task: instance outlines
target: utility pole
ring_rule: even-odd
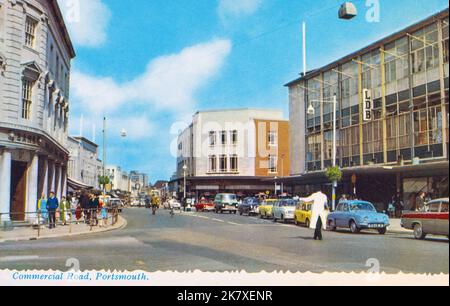
[[[103,165],[102,163],[103,171],[103,180],[105,180],[106,176],[106,117],[104,117],[103,120],[103,132],[102,130],[103,136]],[[104,194],[106,191],[106,187],[104,183],[103,185],[103,190]]]

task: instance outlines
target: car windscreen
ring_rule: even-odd
[[[230,202],[231,201],[237,201],[237,199],[236,195],[224,195],[222,199],[224,201]]]
[[[280,203],[280,207],[295,207],[297,204],[297,202],[293,200],[289,200],[287,201],[283,201]]]
[[[353,203],[349,204],[350,211],[376,211],[373,205],[369,203]]]
[[[244,200],[244,203],[250,205],[254,205],[259,204],[259,200],[255,198],[248,198]]]

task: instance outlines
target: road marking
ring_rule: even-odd
[[[7,257],[2,257],[0,258],[0,262],[11,262],[22,261],[35,260],[39,259],[39,256],[5,256]]]
[[[211,219],[209,217],[201,216],[197,215],[196,217],[203,219]]]
[[[241,226],[243,224],[240,224],[232,222],[228,222],[228,224],[233,225]]]
[[[218,219],[214,218],[211,220],[223,223],[225,223],[225,221]]]

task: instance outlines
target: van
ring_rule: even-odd
[[[238,202],[237,195],[233,194],[229,194],[228,193],[224,194],[220,194],[216,195],[214,202],[215,210],[216,213],[220,213],[227,212],[236,214],[238,210]]]

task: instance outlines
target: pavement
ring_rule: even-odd
[[[245,271],[251,273],[264,271],[269,272],[279,271],[284,272],[367,272],[374,262],[379,263],[380,272],[391,274],[401,272],[406,273],[449,274],[449,242],[447,238],[431,236],[423,241],[415,240],[410,232],[389,232],[385,235],[380,235],[376,232],[364,231],[360,234],[352,234],[347,230],[340,230],[336,232],[324,232],[324,241],[313,241],[312,230],[290,224],[284,224],[258,218],[235,215],[207,213],[178,213],[172,218],[168,211],[160,210],[153,217],[150,211],[143,208],[128,208],[123,213],[128,223],[121,230],[82,236],[52,238],[34,241],[5,242],[0,245],[0,269],[33,270],[66,270],[67,261],[75,259],[79,261],[81,270],[104,270],[130,271],[141,270],[149,272],[168,271],[182,272],[199,270],[205,272],[224,272]]]
[[[0,243],[24,241],[29,240],[36,240],[54,238],[58,238],[69,237],[92,234],[106,232],[119,229],[125,227],[127,222],[125,218],[119,216],[118,222],[114,225],[111,225],[111,220],[108,220],[108,226],[99,227],[101,226],[91,227],[83,223],[78,224],[74,224],[71,226],[58,226],[54,229],[51,230],[42,225],[39,234],[37,229],[29,226],[17,227],[7,231],[0,229]]]

